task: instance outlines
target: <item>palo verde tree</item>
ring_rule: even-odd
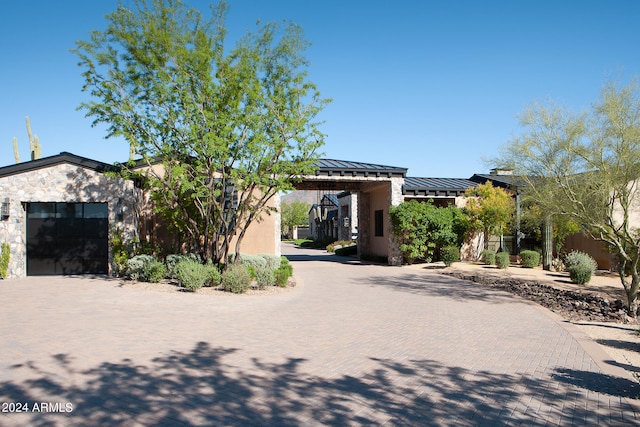
[[[105,30],[92,32],[88,40],[78,42],[74,52],[79,56],[85,82],[83,89],[91,94],[92,100],[81,105],[95,124],[108,124],[108,137],[123,137],[130,145],[131,158],[138,155],[151,166],[154,161],[161,162],[162,167],[148,168],[148,182],[157,208],[204,258],[226,264],[230,252],[240,253],[241,243],[249,226],[271,211],[269,202],[280,190],[292,189],[292,179],[313,171],[324,136],[320,131],[317,116],[327,102],[307,78],[308,63],[303,54],[308,45],[298,25],[258,24],[256,33],[249,33],[232,48],[228,47],[224,22],[227,6],[224,0],[211,8],[208,17],[178,0],[134,0],[132,10],[122,5],[107,17],[108,24]]]
[[[491,181],[468,189],[465,193],[468,199],[464,211],[468,216],[470,229],[484,232],[484,248],[488,249],[488,240],[490,235],[495,235],[502,236],[513,216],[515,212],[515,203],[513,198],[508,192],[501,188],[493,186]]]
[[[502,163],[512,165],[527,182],[527,195],[552,214],[566,216],[579,225],[583,232],[595,239],[605,242],[618,259],[620,280],[626,292],[629,314],[636,317],[638,309],[638,291],[640,284],[640,192],[640,96],[636,82],[620,88],[612,84],[605,85],[600,98],[587,113],[575,114],[553,103],[532,106],[520,117],[525,132],[507,146]]]

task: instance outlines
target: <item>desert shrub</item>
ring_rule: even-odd
[[[357,245],[352,245],[350,246],[342,247],[338,248],[335,250],[335,254],[339,256],[350,256],[357,255]]]
[[[110,240],[110,247],[111,245],[113,263],[115,268],[115,275],[119,276],[123,274],[127,271],[127,262],[130,258],[133,250],[132,246],[125,243],[119,228],[116,231],[112,233]]]
[[[495,264],[498,268],[502,269],[506,269],[509,266],[510,262],[510,254],[507,252],[500,252],[495,254]]]
[[[222,276],[218,267],[209,261],[205,266],[206,270],[206,274],[207,278],[205,284],[207,286],[216,287],[220,285]]]
[[[567,271],[573,266],[578,264],[591,265],[594,272],[597,268],[597,264],[595,260],[589,255],[583,252],[577,251],[573,251],[565,256],[564,260],[564,264]]]
[[[445,246],[441,251],[441,259],[447,267],[452,265],[452,263],[460,260],[460,251],[458,247],[454,246]]]
[[[589,255],[585,253],[577,251],[573,251],[566,256],[564,261],[566,269],[569,273],[572,283],[581,284],[585,284],[589,282],[593,273],[594,273],[597,268],[597,262]]]
[[[173,278],[177,278],[177,265],[182,261],[187,260],[191,260],[197,262],[201,261],[200,254],[191,253],[189,254],[171,254],[166,256],[165,261],[168,277]]]
[[[267,268],[274,270],[278,269],[280,265],[280,256],[272,254],[259,254],[259,256],[265,259]]]
[[[3,279],[7,278],[8,269],[10,257],[10,247],[8,243],[4,242],[1,246],[0,255],[0,275]]]
[[[176,267],[177,275],[178,279],[186,289],[193,292],[200,288],[204,285],[208,278],[209,271],[207,267],[201,263],[190,259],[185,259],[178,263]]]
[[[527,268],[532,268],[537,267],[540,263],[540,255],[537,251],[529,250],[525,250],[520,253],[522,267]]]
[[[274,270],[267,267],[255,267],[254,270],[254,275],[258,288],[262,289],[269,286],[274,286],[276,283],[276,279],[275,275]]]
[[[494,265],[495,263],[496,252],[491,250],[485,249],[487,250],[483,250],[481,254],[481,258],[485,265]]]
[[[266,267],[267,263],[266,259],[259,255],[255,255],[241,254],[239,258],[236,261],[243,265],[247,266],[258,267]]]
[[[243,293],[251,286],[251,276],[248,270],[248,266],[243,264],[235,264],[226,269],[222,275],[221,286],[223,290],[235,293]]]
[[[291,265],[286,257],[282,256],[280,263],[280,267],[275,271],[275,275],[276,283],[281,287],[286,287],[288,282],[289,277],[291,277],[293,269]]]
[[[167,269],[165,265],[159,261],[155,260],[146,264],[143,269],[143,275],[146,280],[152,283],[157,283],[166,277]]]
[[[145,274],[145,269],[147,265],[157,260],[154,256],[146,254],[141,254],[133,257],[126,262],[126,270],[132,280],[138,280],[145,281],[149,279]]]

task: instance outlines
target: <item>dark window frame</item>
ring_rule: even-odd
[[[375,210],[374,213],[374,235],[377,237],[383,237],[384,235],[384,211],[382,210]]]

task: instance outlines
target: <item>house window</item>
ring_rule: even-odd
[[[383,210],[376,210],[374,213],[375,235],[376,236],[383,236],[384,225],[383,214]]]

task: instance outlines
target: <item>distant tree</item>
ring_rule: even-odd
[[[508,225],[512,219],[515,212],[515,203],[513,198],[508,192],[501,188],[493,186],[491,182],[487,182],[476,187],[468,188],[465,194],[468,198],[464,211],[469,219],[469,227],[473,230],[484,232],[484,246],[486,250],[488,246],[489,235],[495,235],[502,236],[507,229]]]
[[[291,182],[314,171],[319,149],[325,141],[315,117],[329,100],[322,99],[314,84],[307,79],[307,62],[302,53],[308,45],[303,36],[301,27],[291,24],[281,27],[275,24],[259,25],[256,33],[246,35],[233,48],[227,47],[224,21],[227,6],[224,0],[211,8],[210,18],[205,19],[200,11],[188,7],[180,0],[135,0],[131,9],[121,4],[109,16],[106,30],[92,32],[89,40],[78,42],[74,52],[79,56],[85,82],[83,90],[89,92],[93,100],[80,105],[96,123],[108,124],[108,137],[120,136],[129,142],[131,155],[140,156],[151,166],[154,160],[160,160],[162,168],[149,168],[149,184],[156,207],[175,227],[193,251],[201,253],[203,258],[227,264],[229,252],[240,253],[241,244],[249,226],[272,212],[270,201],[277,192],[293,188]],[[231,247],[233,237],[237,242]]]
[[[288,235],[292,231],[294,227],[308,224],[310,204],[299,201],[294,201],[290,203],[284,202],[281,203],[281,231],[283,235]]]
[[[634,82],[621,89],[610,83],[604,87],[600,98],[589,113],[575,114],[553,103],[531,106],[521,117],[524,133],[508,145],[500,163],[512,165],[527,182],[527,195],[550,214],[566,216],[579,225],[582,231],[597,240],[606,242],[618,258],[620,279],[627,295],[629,315],[636,316],[638,311],[638,291],[640,284],[640,233],[638,217],[640,201],[640,99],[637,83]]]
[[[398,242],[404,258],[407,263],[411,264],[416,260],[424,260],[431,261],[441,248],[448,246],[460,247],[466,234],[466,219],[460,209],[454,206],[446,207],[436,207],[430,199],[424,202],[412,200],[390,208],[390,214],[392,226],[392,231]]]

